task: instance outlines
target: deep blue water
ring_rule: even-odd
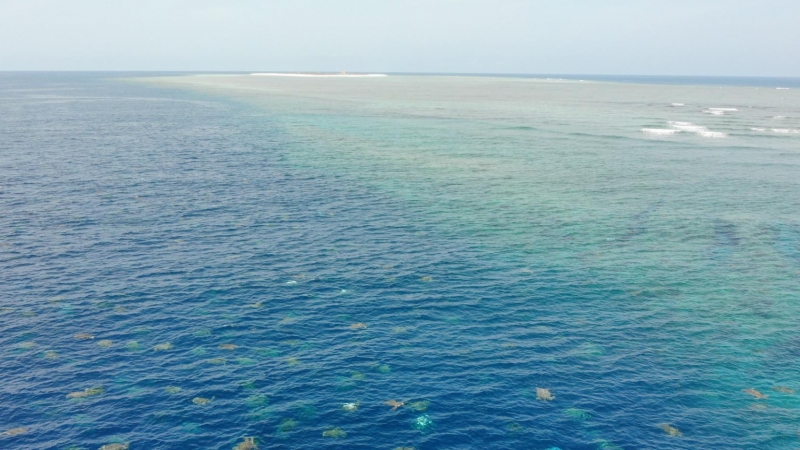
[[[316,145],[313,137],[300,138],[286,129],[287,114],[205,94],[113,80],[90,74],[1,74],[0,79],[0,267],[0,432],[23,426],[27,432],[0,438],[0,448],[94,449],[111,442],[130,443],[130,449],[231,448],[246,436],[257,436],[259,448],[468,449],[599,449],[796,448],[799,413],[794,399],[769,390],[771,384],[786,384],[800,353],[796,325],[769,322],[773,334],[753,336],[710,310],[697,312],[669,302],[693,294],[692,280],[634,290],[625,278],[556,262],[495,222],[484,237],[436,208],[394,194],[350,173],[295,162],[297,148]],[[696,247],[704,263],[728,271],[745,243],[741,226],[710,214],[704,242]],[[646,207],[628,215],[616,238],[597,247],[605,252],[644,244],[668,204],[656,194]],[[790,265],[798,265],[798,228],[790,219],[763,228],[770,247]],[[571,225],[543,215],[544,239],[563,243],[571,240]],[[766,414],[740,391],[759,384],[778,404]],[[765,363],[755,355],[719,350],[752,341],[756,347],[769,340]],[[737,310],[748,318],[779,314],[769,304],[755,302]],[[665,421],[679,427],[684,437],[673,438],[657,427]],[[67,394],[102,386],[98,395],[68,400]],[[552,389],[555,401],[536,400],[536,386]],[[344,429],[346,438],[326,437],[323,430]],[[383,403],[391,398],[407,404],[395,411]],[[433,424],[420,429],[414,425],[425,414]],[[360,405],[354,414],[341,410],[350,401]],[[202,407],[191,400],[199,397],[213,400]]]

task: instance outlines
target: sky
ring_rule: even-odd
[[[800,76],[800,0],[226,0],[0,0],[0,70],[270,71],[303,71],[579,74],[749,76]]]

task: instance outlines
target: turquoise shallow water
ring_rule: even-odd
[[[599,449],[796,448],[800,445],[798,304],[800,289],[800,114],[798,90],[764,86],[637,84],[521,79],[393,76],[377,79],[309,79],[209,76],[109,79],[108,75],[6,74],[0,77],[0,304],[1,432],[24,426],[26,432],[0,438],[0,448],[96,448],[109,443],[130,443],[130,448],[232,448],[246,436],[256,437],[259,448],[396,448]],[[551,389],[554,400],[537,400],[536,387]],[[675,426],[683,436],[670,436],[659,425]],[[757,399],[743,390],[755,389],[769,398]],[[65,398],[89,388],[92,396]],[[394,411],[387,400],[406,402]]]

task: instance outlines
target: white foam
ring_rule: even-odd
[[[761,128],[755,127],[750,129],[752,130],[750,131],[763,132],[767,131],[767,129],[765,128]]]
[[[704,130],[702,131],[698,131],[697,134],[698,135],[702,137],[715,138],[722,138],[727,137],[726,133],[712,131]]]
[[[740,111],[736,108],[708,108],[708,110],[713,111],[731,112]]]
[[[707,114],[718,115],[725,115],[725,112],[723,111],[716,110],[712,110],[708,109],[710,110],[704,110],[703,112]]]
[[[775,88],[778,90],[788,90],[791,88],[780,87]]]
[[[682,131],[678,129],[665,129],[645,128],[640,129],[643,133],[661,136],[673,135]]]
[[[685,106],[685,104],[683,103],[672,103],[672,106],[677,107]]]
[[[251,76],[261,76],[284,77],[312,77],[316,78],[343,77],[352,78],[375,77],[386,77],[389,75],[383,74],[349,74],[345,73],[337,74],[322,74],[300,73],[252,73]]]
[[[773,119],[783,119],[786,117],[784,116],[774,116]]]
[[[800,130],[796,129],[772,129],[772,131],[776,133],[787,134],[800,134]]]
[[[668,122],[674,128],[681,131],[692,132],[696,133],[700,131],[707,130],[707,128],[702,126],[697,125],[687,122]]]
[[[697,134],[698,136],[712,138],[722,138],[727,137],[726,133],[710,131],[707,127],[693,124],[689,122],[670,121],[669,123],[674,129],[682,131],[691,132]]]

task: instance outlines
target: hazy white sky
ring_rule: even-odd
[[[800,76],[800,0],[316,0],[0,0],[0,70],[177,70],[200,71],[322,71],[540,73]]]

